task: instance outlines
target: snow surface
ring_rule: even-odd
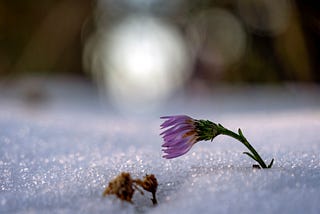
[[[93,88],[82,82],[76,83],[65,81],[52,81],[40,87],[43,95],[29,92],[27,86],[2,90],[0,105],[0,213],[169,213],[320,213],[320,107],[319,86],[297,86],[291,85],[255,87],[222,87],[208,91],[189,92],[179,95],[152,113],[132,116],[116,114],[108,105],[100,105]],[[241,153],[245,150],[244,146],[232,139],[224,136],[219,136],[212,142],[201,142],[195,145],[190,152],[179,158],[168,160],[161,158],[160,115],[187,114],[194,117],[212,120],[234,130],[241,128],[247,138],[267,162],[275,157],[275,163],[272,169],[262,170],[252,168],[253,161]],[[142,195],[135,193],[132,204],[121,202],[113,196],[103,198],[102,193],[108,182],[122,171],[130,172],[134,178],[142,178],[146,173],[155,174],[159,183],[157,195],[159,206],[152,206],[149,193]]]

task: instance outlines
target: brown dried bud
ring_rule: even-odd
[[[144,178],[142,182],[143,182],[142,187],[147,191],[152,192],[156,192],[157,190],[158,183],[157,180],[153,174],[149,175],[147,174]]]
[[[104,196],[112,194],[116,195],[119,199],[130,202],[132,202],[132,197],[135,191],[132,186],[134,181],[131,177],[129,173],[123,172],[115,178],[111,181],[110,181],[108,186],[103,193],[103,197]]]
[[[108,186],[103,193],[103,197],[104,196],[112,194],[116,195],[119,199],[132,203],[132,198],[135,190],[138,190],[143,196],[143,191],[138,188],[139,186],[143,188],[143,189],[152,193],[153,198],[151,199],[153,203],[153,204],[157,204],[156,195],[157,188],[158,184],[157,180],[153,174],[149,175],[148,174],[142,179],[144,180],[136,179],[137,180],[132,179],[129,173],[123,172],[122,173],[112,180],[110,181]]]
[[[153,197],[153,199],[151,199],[153,203],[153,204],[157,204],[156,196],[157,186],[158,188],[158,183],[156,178],[153,174],[149,175],[148,174],[143,178],[142,182],[140,179],[135,180],[135,182],[145,190],[151,192]]]

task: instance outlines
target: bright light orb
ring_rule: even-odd
[[[190,58],[183,38],[175,28],[160,20],[152,17],[130,16],[108,31],[102,43],[103,57],[104,55],[103,64],[104,80],[107,92],[112,101],[118,108],[133,111],[143,111],[156,106],[171,93],[183,85],[190,75]]]

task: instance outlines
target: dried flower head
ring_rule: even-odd
[[[104,196],[112,194],[116,195],[119,199],[130,202],[132,202],[132,197],[134,193],[135,189],[133,187],[133,182],[134,182],[129,173],[123,172],[115,178],[111,181],[110,181],[108,186],[103,193],[103,197]]]
[[[153,203],[153,204],[157,204],[156,195],[157,188],[158,184],[156,177],[153,174],[144,176],[143,180],[137,179],[132,179],[129,173],[125,172],[122,172],[121,174],[111,181],[110,181],[108,186],[103,193],[103,196],[106,196],[112,194],[116,195],[119,199],[132,203],[132,198],[135,191],[136,190],[137,190],[143,195],[143,191],[138,188],[138,186],[142,187],[145,191],[148,191],[152,193],[153,198],[151,199]]]
[[[193,145],[199,141],[204,140],[211,140],[219,134],[217,130],[217,125],[207,120],[196,120],[192,118],[185,115],[179,115],[175,116],[167,116],[160,118],[166,120],[160,125],[161,129],[166,129],[161,134],[164,140],[162,147],[166,147],[163,150],[165,154],[163,157],[169,159],[177,157],[182,155],[186,153],[191,149]]]
[[[150,175],[146,174],[148,175],[144,176],[143,180],[138,179],[134,181],[136,182],[136,184],[140,186],[145,190],[152,193],[153,198],[151,199],[153,203],[153,204],[157,204],[156,196],[157,186],[158,188],[158,183],[156,177],[152,174]]]

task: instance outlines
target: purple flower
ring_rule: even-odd
[[[197,129],[197,121],[192,118],[185,115],[178,115],[174,116],[165,116],[160,118],[166,120],[160,125],[161,129],[166,129],[161,134],[164,141],[163,145],[164,149],[162,150],[165,154],[163,157],[167,159],[175,158],[184,154],[188,152],[195,143],[199,141]]]
[[[214,123],[208,120],[197,120],[185,115],[178,115],[174,116],[165,116],[160,118],[166,120],[160,125],[161,129],[165,129],[161,134],[164,141],[162,150],[165,154],[162,156],[167,159],[175,158],[185,154],[191,149],[193,145],[199,141],[213,140],[217,136],[221,134],[229,136],[239,141],[248,148],[250,152],[243,152],[248,156],[259,163],[258,167],[263,168],[271,168],[275,159],[272,159],[269,165],[266,165],[262,158],[257,152],[251,145],[243,135],[242,131],[238,128],[238,134],[224,127],[220,124]]]

